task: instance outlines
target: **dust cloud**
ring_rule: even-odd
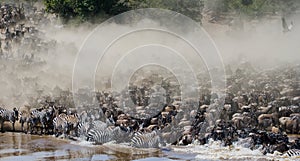
[[[11,108],[38,101],[36,98],[43,96],[55,96],[55,90],[72,90],[72,78],[74,63],[76,63],[76,57],[79,50],[85,40],[97,25],[85,24],[75,27],[65,26],[57,21],[54,24],[41,27],[36,25],[36,28],[44,33],[42,42],[53,40],[55,43],[47,48],[47,52],[39,52],[35,54],[36,59],[31,63],[25,62],[16,58],[11,60],[1,60],[0,69],[1,76],[0,91],[0,104],[5,107]],[[233,26],[209,23],[204,17],[203,27],[215,42],[223,59],[225,65],[231,65],[233,69],[238,68],[242,62],[249,62],[257,70],[276,67],[282,65],[290,65],[297,64],[300,59],[300,49],[299,45],[300,39],[300,12],[287,18],[288,22],[293,21],[295,25],[291,32],[283,33],[280,16],[271,17],[263,20],[249,22],[244,19],[244,29],[240,30],[235,30]],[[99,38],[99,44],[103,40],[111,38],[110,29],[122,24],[110,23],[106,28],[106,33]],[[141,37],[134,37],[128,41],[112,51],[114,52],[121,52],[128,44],[140,42]],[[206,71],[204,63],[200,61],[197,65],[200,69],[196,72]],[[97,83],[102,83],[109,82],[109,78],[97,77]],[[107,62],[109,66],[109,60],[117,61],[118,55],[111,56],[107,55]],[[133,25],[121,25],[126,30]],[[191,50],[185,50],[182,54],[189,54]],[[193,32],[186,32],[187,36],[192,36]],[[169,38],[162,41],[172,41]],[[112,74],[108,71],[105,76]],[[164,39],[163,34],[159,39]],[[146,23],[152,20],[145,20]],[[157,26],[160,23],[154,22]],[[138,25],[143,25],[141,21]],[[173,43],[178,43],[175,39]],[[99,91],[103,88],[99,86]],[[173,60],[164,60],[168,62]],[[190,59],[194,59],[191,55]],[[185,24],[182,24],[183,29]],[[85,71],[82,71],[83,76]]]
[[[254,21],[248,22],[244,19],[244,30],[233,30],[228,27],[221,26],[216,24],[203,24],[208,27],[205,27],[212,37],[216,43],[219,49],[224,60],[224,64],[229,64],[234,67],[235,66],[245,62],[249,62],[255,68],[259,70],[261,69],[278,67],[284,65],[294,65],[299,64],[300,56],[300,49],[299,44],[300,36],[300,26],[298,25],[300,21],[300,13],[286,17],[288,25],[293,20],[294,25],[291,31],[284,34],[281,20],[281,16],[275,16],[271,17],[258,21]]]

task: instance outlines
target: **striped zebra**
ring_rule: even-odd
[[[102,130],[106,129],[108,126],[107,124],[101,121],[96,120],[98,121],[92,121],[91,126],[91,128],[95,129]]]
[[[65,115],[64,119],[67,123],[68,127],[67,129],[67,133],[70,134],[72,132],[74,132],[76,137],[77,135],[78,137],[78,131],[79,117],[77,113],[70,115]]]
[[[135,135],[131,140],[131,144],[133,147],[142,148],[158,148],[161,139],[160,138],[159,132],[155,131],[150,132],[152,133],[145,133],[137,132]]]
[[[114,128],[113,131],[113,141],[114,139],[117,143],[128,142],[129,142],[133,133],[130,133],[133,131],[129,128],[120,126],[118,126]]]
[[[41,111],[37,109],[36,109],[32,111],[31,110],[30,123],[30,133],[32,133],[35,127],[36,131],[36,133],[38,133],[38,129],[41,125],[41,134],[46,133],[47,123],[48,120],[47,113],[45,110],[41,110]]]
[[[54,131],[54,132],[58,137],[59,133],[61,133],[65,135],[66,134],[71,134],[71,132],[75,133],[75,136],[79,136],[78,133],[79,118],[77,114],[76,113],[71,115],[67,115],[64,113],[62,113],[53,119]]]
[[[112,141],[114,136],[113,135],[113,129],[109,127],[103,130],[95,129],[94,128],[89,130],[87,136],[87,141],[94,142],[94,144],[101,144],[99,145]]]
[[[10,110],[2,108],[0,110],[0,119],[1,127],[1,131],[4,132],[4,122],[7,121],[11,122],[13,130],[14,132],[15,130],[15,121],[18,120],[18,110],[15,108],[12,109],[14,110]]]
[[[79,115],[79,120],[80,118],[81,122],[89,122],[89,117],[87,111],[82,111]]]
[[[26,133],[27,132],[29,131],[30,123],[30,112],[26,110],[22,110],[21,112],[20,110],[19,117],[19,122],[21,125],[21,130]],[[24,124],[26,123],[27,125],[27,129],[25,132],[24,128]]]
[[[88,132],[92,129],[100,131],[102,131],[106,129],[108,127],[106,123],[105,123],[101,121],[98,120],[90,122],[83,121],[79,122],[77,130],[79,135],[84,138],[87,139],[88,137]]]
[[[68,124],[65,118],[66,116],[67,115],[63,113],[61,114],[60,114],[56,117],[53,119],[54,133],[57,138],[60,135],[58,134],[62,134],[64,137],[68,130]]]
[[[300,149],[291,149],[287,151],[284,153],[284,156],[295,157],[300,157]]]
[[[89,130],[91,127],[90,123],[88,122],[84,122],[82,121],[78,123],[77,132],[77,133],[79,136],[80,137],[85,139],[86,141],[87,137],[87,134]]]

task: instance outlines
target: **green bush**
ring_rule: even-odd
[[[146,8],[158,8],[167,9],[179,12],[185,15],[190,17],[195,20],[200,22],[202,17],[201,13],[204,5],[203,0],[153,0],[149,1],[143,0],[44,0],[44,3],[48,12],[57,14],[66,20],[68,20],[72,18],[79,17],[82,21],[94,19],[94,17],[99,17],[99,14],[105,16],[103,17],[109,16],[113,16],[133,9]]]

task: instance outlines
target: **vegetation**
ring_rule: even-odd
[[[190,1],[182,0],[153,0],[149,1],[143,0],[44,0],[44,3],[48,12],[55,13],[67,20],[71,18],[79,17],[82,20],[90,20],[96,17],[102,16],[107,17],[113,16],[130,10],[142,8],[159,8],[172,10],[183,14],[190,17],[196,21],[200,22],[202,17],[201,13],[203,9],[204,5],[203,0],[188,0]]]
[[[238,15],[244,15],[252,19],[262,17],[268,14],[273,14],[278,13],[284,15],[289,14],[299,8],[300,4],[300,0],[43,0],[47,11],[53,13],[57,14],[66,20],[78,18],[82,21],[91,20],[95,18],[103,17],[107,18],[130,10],[142,8],[159,8],[171,10],[181,13],[201,23],[203,9],[205,3],[207,9],[211,11],[216,15],[224,13],[234,13]]]

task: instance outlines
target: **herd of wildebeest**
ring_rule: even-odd
[[[23,4],[21,5],[16,5],[2,4],[0,10],[0,39],[1,37],[0,46],[0,59],[20,59],[25,60],[28,62],[38,59],[37,55],[40,53],[47,53],[48,48],[54,47],[56,41],[43,39],[45,33],[41,32],[36,26],[40,28],[46,26],[51,23],[51,18],[46,14],[45,10],[38,10],[34,7]]]
[[[63,90],[57,87],[52,95],[40,95],[23,106],[10,108],[0,107],[0,115],[1,131],[20,131],[28,134],[51,135],[64,138],[89,141],[95,144],[103,144],[108,142],[125,143],[137,148],[156,148],[169,144],[176,145],[205,144],[212,140],[220,141],[224,146],[230,146],[235,142],[242,141],[247,143],[242,146],[252,149],[260,149],[264,154],[278,152],[285,153],[290,156],[300,155],[300,108],[299,65],[288,65],[266,70],[256,70],[247,64],[232,71],[229,65],[226,70],[226,88],[224,97],[211,92],[211,82],[200,75],[199,84],[199,98],[193,98],[183,101],[180,96],[180,88],[167,80],[161,75],[157,76],[159,81],[154,82],[150,79],[144,79],[142,84],[130,86],[122,92],[98,91],[92,97],[86,88],[73,93],[69,90]],[[26,19],[37,23],[45,19],[33,15],[30,19],[24,15],[24,8],[2,4],[0,11],[1,19],[0,25],[1,33],[1,45],[0,58],[8,60],[12,57],[20,57],[29,62],[34,59],[34,52],[30,51],[28,56],[25,49],[18,51],[13,49],[22,49],[21,45],[30,46],[36,46],[36,53],[46,49],[51,42],[38,41],[38,30],[16,22]],[[165,93],[161,93],[154,86],[162,87]],[[290,140],[288,135],[295,134],[296,139]],[[20,124],[20,128],[15,128],[15,123]],[[13,56],[13,53],[22,54],[21,56]],[[12,48],[11,44],[20,44]],[[42,12],[37,15],[44,16]]]
[[[93,104],[82,104],[77,107],[72,103],[73,97],[88,97],[83,90],[79,93],[72,95],[72,92],[60,90],[60,95],[56,97],[46,97],[38,98],[35,104],[9,110],[1,108],[0,113],[0,120],[2,124],[2,131],[4,131],[3,122],[11,122],[13,126],[17,120],[21,123],[21,131],[32,134],[46,134],[75,139],[83,139],[97,144],[101,144],[112,141],[119,143],[125,142],[135,147],[148,148],[155,148],[167,144],[179,145],[198,144],[206,144],[211,139],[221,141],[224,146],[229,146],[240,139],[244,139],[248,142],[247,147],[254,149],[260,148],[263,153],[288,152],[292,155],[299,155],[300,141],[296,134],[300,134],[299,79],[299,66],[288,66],[257,72],[246,69],[238,69],[227,77],[227,86],[226,95],[222,98],[208,90],[202,91],[198,100],[192,99],[185,101],[171,93],[168,98],[161,102],[151,102],[151,98],[156,97],[157,93],[147,82],[145,86],[132,86],[120,93],[112,92],[96,92]],[[164,82],[165,92],[174,91],[169,83]],[[288,134],[295,134],[297,138],[293,140],[289,140]],[[200,89],[210,89],[209,85]]]

